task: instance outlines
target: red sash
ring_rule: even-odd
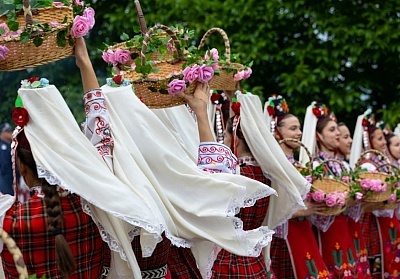
[[[302,221],[295,220],[289,220],[287,243],[291,256],[293,268],[297,278],[301,279],[306,278],[328,279],[332,278],[325,265],[319,251],[318,246],[309,221],[305,219]]]

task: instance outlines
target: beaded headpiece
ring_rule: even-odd
[[[279,117],[289,113],[289,107],[285,99],[280,95],[278,95],[274,94],[273,96],[269,97],[269,98],[266,104],[267,105],[266,109],[268,113],[272,119],[270,125],[270,130],[272,134],[274,134],[276,126],[278,122]]]
[[[213,92],[210,97],[211,103],[215,105],[216,106],[215,117],[215,126],[216,136],[217,142],[222,143],[223,143],[224,139],[223,133],[225,129],[225,123],[223,119],[223,117],[222,104],[227,102],[228,101],[227,97],[225,93],[226,92],[213,90]]]
[[[374,132],[377,128],[375,119],[371,109],[368,109],[368,110],[364,112],[363,117],[362,123],[363,129],[363,145],[365,150],[370,149],[371,147],[370,138],[369,140],[369,135]]]

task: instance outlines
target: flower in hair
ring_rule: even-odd
[[[34,77],[30,77],[32,78],[25,79],[21,81],[21,88],[33,89],[38,88],[43,88],[48,86],[49,84],[49,80],[45,78]]]
[[[334,120],[336,120],[336,118],[333,112],[324,104],[319,102],[313,101],[312,104],[312,111],[314,115],[318,118],[324,117],[328,117]]]
[[[23,106],[22,100],[20,96],[18,95],[16,100],[15,102],[15,106],[12,114],[12,118],[16,126],[23,127],[29,122],[29,116],[27,111]]]
[[[232,98],[232,103],[231,108],[235,114],[236,115],[240,115],[240,104],[237,100],[237,98]]]
[[[285,99],[280,95],[273,94],[275,95],[271,96],[268,100],[268,103],[267,110],[270,116],[277,116],[289,113],[289,107]]]

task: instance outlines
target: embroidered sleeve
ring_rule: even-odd
[[[288,222],[285,222],[285,223],[279,226],[274,229],[275,233],[274,236],[277,237],[284,239],[288,238],[287,237],[288,231]]]
[[[218,143],[214,142],[202,142],[199,147],[198,158],[198,167],[202,170],[213,173],[227,173],[236,174],[237,162],[237,158],[228,147],[223,144]]]
[[[349,216],[351,218],[356,222],[358,222],[362,214],[362,204],[360,203],[361,204],[356,204],[352,206],[351,207],[346,209],[345,214]]]
[[[110,168],[111,168],[112,164],[112,150],[114,143],[113,139],[110,132],[109,124],[109,120],[108,113],[104,97],[101,89],[94,89],[87,92],[84,96],[84,102],[86,117],[86,121],[83,123],[82,128],[85,135],[97,149],[99,153]]]
[[[314,226],[315,226],[320,230],[324,232],[326,232],[332,224],[335,218],[335,216],[334,215],[330,216],[314,215],[311,216],[311,221]]]
[[[372,214],[376,216],[377,217],[383,217],[392,218],[394,214],[394,210],[374,210],[376,211],[372,211]]]

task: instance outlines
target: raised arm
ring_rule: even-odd
[[[91,61],[89,57],[84,39],[82,37],[76,38],[75,49],[76,64],[80,70],[82,83],[83,87],[83,91],[86,92],[90,90],[96,89],[100,87],[92,65]]]

